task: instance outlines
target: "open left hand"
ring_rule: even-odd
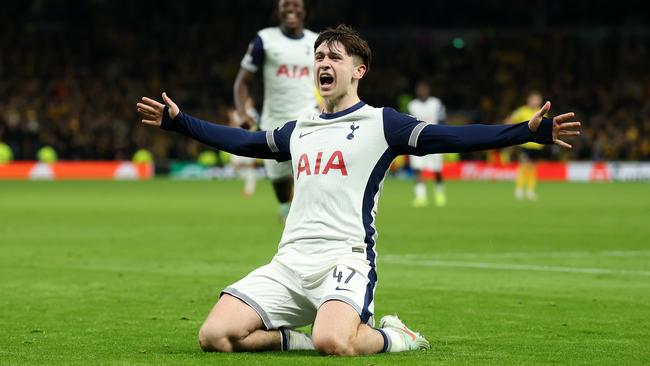
[[[581,122],[574,120],[575,114],[576,113],[570,112],[559,115],[553,118],[552,137],[554,143],[566,149],[570,149],[573,147],[559,138],[562,136],[576,136],[580,135],[580,130]],[[528,123],[529,129],[533,132],[537,131],[542,121],[542,117],[551,109],[551,104],[548,100],[537,113],[535,113]]]
[[[176,117],[180,111],[178,106],[163,92],[162,97],[165,104],[160,103],[152,99],[145,97],[143,97],[141,102],[137,103],[137,112],[141,115],[143,123],[156,126],[160,126],[162,122],[164,109],[165,105],[167,105],[169,115],[172,119]]]

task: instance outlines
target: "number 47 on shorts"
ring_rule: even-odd
[[[345,278],[344,284],[348,284],[349,282],[353,277],[356,273],[356,271],[350,267],[339,265],[334,268],[333,273],[333,277],[336,278],[338,283],[341,283],[342,279]]]

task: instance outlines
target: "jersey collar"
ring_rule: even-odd
[[[282,28],[283,27],[278,27],[283,35],[288,38],[290,39],[297,40],[302,39],[305,35],[304,28],[300,35],[294,36],[290,34],[285,32]]]
[[[348,108],[344,110],[338,112],[332,113],[321,113],[319,117],[323,119],[332,119],[340,117],[351,113],[359,109],[365,105],[364,101],[359,101],[359,102]]]

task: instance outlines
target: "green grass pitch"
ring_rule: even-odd
[[[387,180],[379,209],[377,316],[397,312],[409,326],[427,336],[433,347],[430,351],[341,359],[319,357],[315,353],[207,354],[198,348],[197,331],[221,289],[272,258],[281,233],[270,185],[264,180],[252,200],[240,196],[240,182],[155,180],[146,182],[0,182],[0,364],[5,365],[290,365],[452,365],[592,364],[650,365],[650,184],[540,184],[538,203],[514,201],[511,183],[449,182],[447,208],[411,209],[411,182]]]

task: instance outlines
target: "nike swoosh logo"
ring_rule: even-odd
[[[339,288],[339,287],[338,285],[335,289],[337,290],[344,291],[355,292],[352,290],[343,288]]]
[[[411,337],[414,342],[417,338],[415,334],[407,329],[408,328],[403,327],[401,328],[399,328],[403,331],[409,336]]]
[[[299,134],[299,138],[301,138],[305,136],[309,135],[313,133],[324,129],[331,128],[329,125],[328,127],[324,127],[313,130],[309,132],[302,132]]]

